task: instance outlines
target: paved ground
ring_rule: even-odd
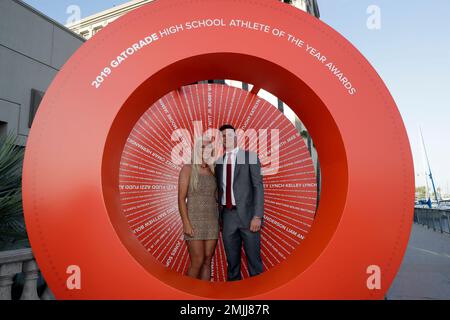
[[[391,300],[402,299],[450,299],[450,235],[437,232],[428,229],[420,225],[414,224],[407,250],[400,270],[394,282],[387,295],[387,299]]]

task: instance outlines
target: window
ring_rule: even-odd
[[[0,121],[0,137],[2,137],[7,134],[7,122]]]
[[[84,38],[87,39],[89,38],[89,31],[84,31],[79,34]]]
[[[98,27],[97,27],[93,29],[93,36],[100,31],[103,27],[104,26],[100,26]]]
[[[44,95],[44,92],[34,89],[32,89],[31,92],[30,108],[29,117],[29,121],[28,126],[30,129],[38,108],[41,102]]]

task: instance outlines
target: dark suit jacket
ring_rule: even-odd
[[[249,151],[239,149],[236,155],[233,186],[233,190],[238,214],[244,225],[249,226],[251,221],[254,216],[258,216],[263,218],[264,210],[264,189],[261,171],[261,163],[256,153]],[[222,157],[216,162],[215,173],[218,187],[219,205],[221,205],[222,196],[224,191],[222,189],[224,157]]]

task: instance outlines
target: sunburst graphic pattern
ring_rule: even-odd
[[[262,152],[258,146],[258,136],[251,136],[244,147],[258,153],[262,166],[265,193],[264,214],[264,226],[261,232],[261,253],[265,271],[281,263],[300,245],[312,226],[316,210],[317,190],[316,176],[311,156],[303,139],[292,123],[273,105],[253,94],[244,90],[224,85],[214,84],[189,85],[166,95],[150,107],[138,121],[130,133],[121,158],[119,184],[121,207],[132,231],[149,253],[165,266],[179,273],[185,274],[189,264],[189,256],[183,238],[182,224],[177,206],[178,176],[182,166],[176,163],[182,160],[171,154],[178,142],[171,139],[172,133],[179,129],[186,129],[193,138],[194,132],[194,121],[201,124],[204,131],[210,128],[216,129],[226,122],[244,130],[253,129],[256,135],[260,130],[277,130],[279,145],[269,153]],[[212,281],[226,281],[226,260],[223,242],[219,239],[212,266]],[[242,278],[249,276],[244,252],[242,252]]]

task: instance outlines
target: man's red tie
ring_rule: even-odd
[[[231,210],[232,208],[232,199],[231,195],[232,185],[232,179],[231,175],[232,170],[231,153],[229,153],[227,158],[226,171],[226,208],[227,208]]]

